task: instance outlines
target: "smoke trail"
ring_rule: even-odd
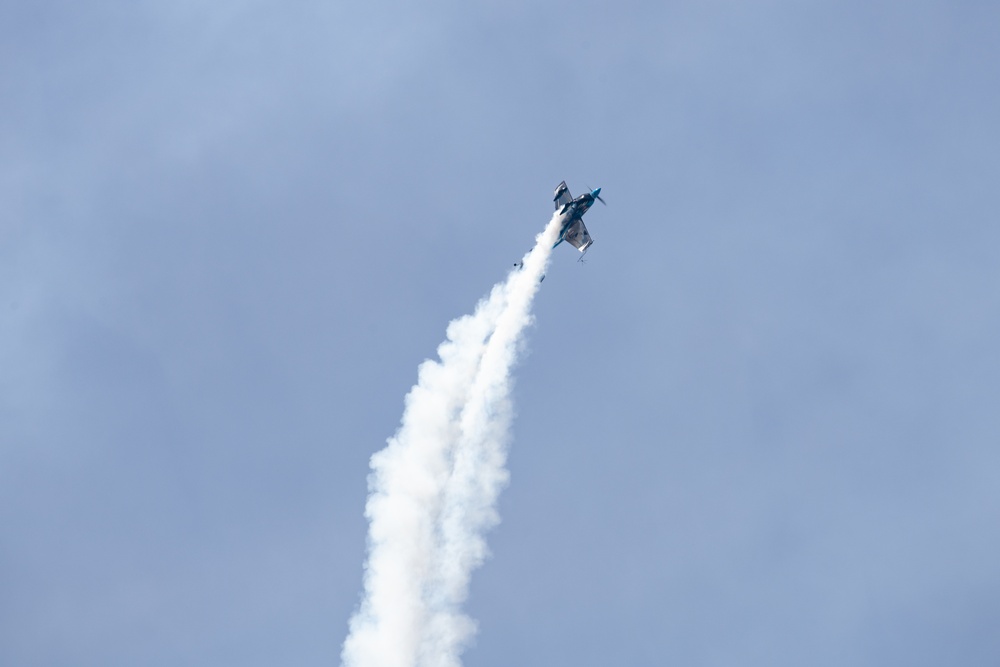
[[[505,460],[511,413],[510,399],[511,375],[525,327],[531,322],[530,309],[559,229],[559,218],[554,216],[523,260],[523,267],[495,286],[473,313],[450,322],[446,341],[438,348],[439,362],[427,360],[418,369],[418,382],[407,395],[401,426],[385,448],[372,457],[366,515],[370,521],[363,596],[360,608],[352,618],[342,657],[344,667],[457,667],[461,650],[474,632],[476,625],[459,611],[467,596],[470,574],[487,556],[484,533],[499,521],[494,504],[507,479]]]

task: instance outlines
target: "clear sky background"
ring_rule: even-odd
[[[583,265],[572,248],[559,247],[538,299],[529,355],[517,370],[515,438],[490,561],[474,576],[470,612],[481,624],[466,667],[630,665],[996,665],[1000,655],[1000,190],[1000,5],[963,1],[442,2],[146,2],[5,2],[0,14],[0,665],[335,665],[362,587],[367,460],[395,430],[418,364],[433,354],[449,320],[468,311],[528,248],[551,215],[552,189],[565,178],[574,194],[599,185],[608,204],[586,215],[595,244]]]

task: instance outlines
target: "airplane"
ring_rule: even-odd
[[[582,218],[597,199],[606,205],[605,201],[600,197],[601,187],[573,199],[564,180],[556,187],[554,199],[555,209],[563,219],[559,239],[553,247],[557,246],[565,240],[578,249],[582,254],[594,243],[585,225]]]
[[[605,201],[600,197],[601,187],[573,199],[564,180],[557,186],[554,197],[555,209],[563,220],[558,241],[553,245],[553,249],[565,240],[584,254],[593,243],[582,217],[597,200],[606,205]],[[515,269],[523,269],[523,261],[514,262]],[[544,281],[546,275],[542,274],[539,282]]]

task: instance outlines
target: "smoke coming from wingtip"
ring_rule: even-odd
[[[512,272],[476,305],[474,313],[450,322],[446,340],[438,349],[439,361],[427,360],[419,366],[417,383],[407,395],[400,427],[384,449],[372,456],[366,515],[369,521],[368,550],[361,605],[352,618],[342,654],[343,667],[459,667],[460,654],[475,631],[475,623],[461,612],[472,571],[488,556],[485,533],[499,521],[495,505],[508,476],[505,466],[512,412],[510,400],[511,372],[516,362],[525,328],[532,322],[531,307],[561,225],[555,214],[523,261],[523,268]]]

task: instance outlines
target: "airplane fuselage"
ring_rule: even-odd
[[[594,197],[589,194],[583,194],[563,206],[560,214],[563,218],[562,226],[560,232],[560,240],[562,239],[566,231],[575,221],[580,220],[594,203]]]

